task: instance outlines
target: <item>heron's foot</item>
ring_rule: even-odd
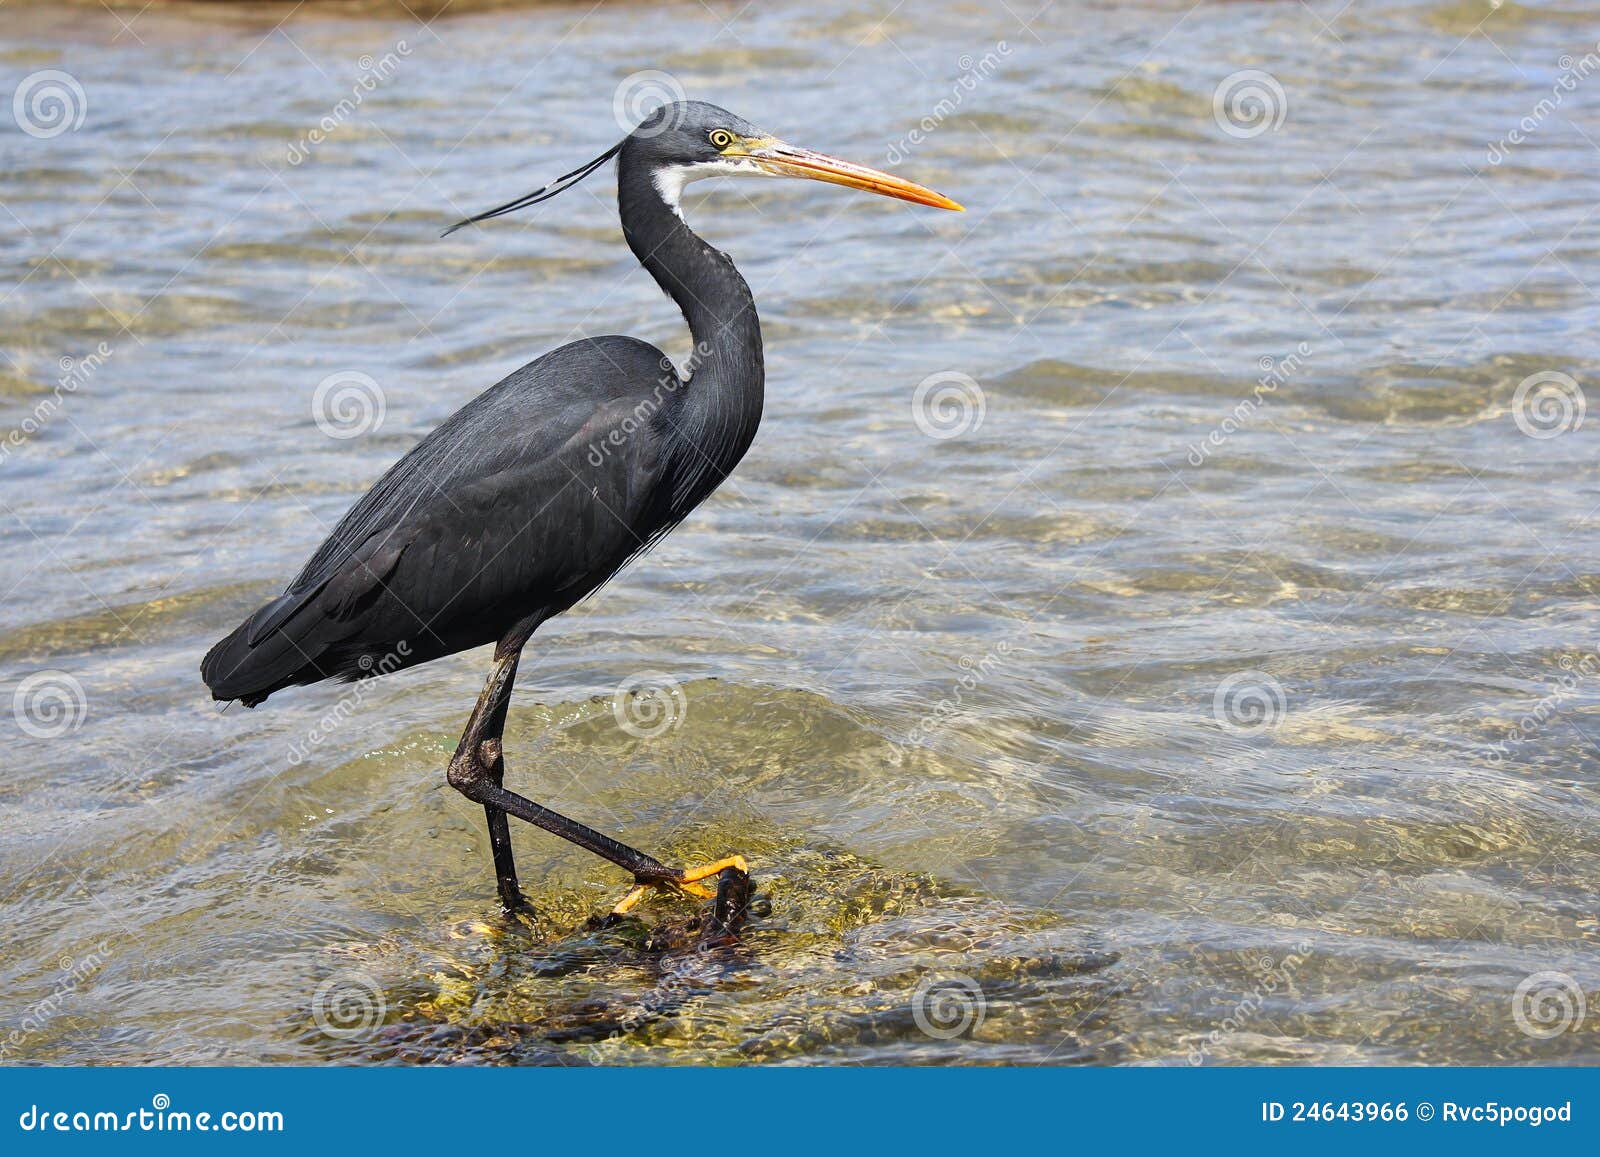
[[[755,900],[753,883],[741,857],[738,865],[725,869],[717,876],[718,885],[713,902],[701,929],[700,944],[702,948],[724,947],[737,943],[747,921],[752,914],[770,914],[770,903]]]
[[[747,882],[749,875],[748,865],[743,856],[733,855],[711,863],[680,871],[675,877],[638,882],[613,908],[610,914],[614,918],[625,915],[641,901],[652,888],[669,888],[701,899],[714,900],[718,897],[719,889],[708,886],[704,881],[720,876],[726,871]]]
[[[538,921],[541,916],[531,901],[517,888],[510,896],[503,888],[499,895],[502,917],[509,921],[524,920]]]

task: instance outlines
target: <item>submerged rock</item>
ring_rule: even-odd
[[[621,920],[569,921],[570,934],[551,933],[567,910],[544,910],[539,918],[459,925],[440,941],[441,954],[420,993],[415,982],[385,994],[386,1023],[369,1034],[330,1042],[321,1049],[350,1061],[520,1064],[728,1063],[826,1056],[841,1060],[857,1049],[913,1061],[966,1049],[968,1060],[1005,1059],[1005,1052],[1032,1035],[1054,1033],[1064,1060],[1075,1056],[1074,1041],[1061,1038],[1061,1024],[1086,1022],[1116,988],[1102,973],[1116,960],[1049,915],[964,893],[926,875],[894,871],[838,850],[791,845],[762,855],[747,924],[735,938],[710,904],[686,912],[680,901],[653,898]]]

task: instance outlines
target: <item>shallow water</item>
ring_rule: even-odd
[[[3,555],[0,684],[15,706],[0,794],[0,1048],[9,1062],[348,1061],[926,1063],[1509,1062],[1600,1059],[1596,712],[1600,712],[1600,427],[1577,408],[1598,367],[1595,18],[1552,3],[1052,5],[817,3],[547,6],[416,19],[395,8],[225,8],[9,9],[0,57],[8,91],[54,69],[82,87],[83,123],[54,135],[0,131]],[[622,889],[617,872],[534,831],[515,834],[537,921],[499,920],[480,812],[445,787],[441,770],[487,669],[479,652],[352,688],[309,688],[218,716],[196,675],[203,649],[285,582],[364,485],[448,412],[525,360],[580,333],[629,332],[686,355],[683,327],[620,242],[608,172],[546,207],[440,241],[442,225],[563,173],[617,138],[612,104],[675,84],[801,143],[898,169],[968,204],[959,217],[778,181],[698,188],[687,215],[740,263],[757,294],[768,342],[768,418],[736,478],[649,557],[535,640],[507,732],[511,782],[531,796],[667,857],[750,856],[770,908],[736,950],[696,951],[687,901],[654,900],[620,930],[582,930]],[[313,415],[318,384],[336,373],[383,411]],[[1245,70],[1267,108],[1215,111],[1223,79]]]

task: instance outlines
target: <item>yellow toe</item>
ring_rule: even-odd
[[[717,894],[716,888],[702,881],[708,880],[731,868],[747,874],[749,866],[743,856],[734,855],[712,863],[685,870],[678,879],[646,884],[636,884],[610,911],[613,916],[624,916],[642,901],[652,887],[672,888],[700,899],[709,900],[715,899]]]
[[[689,884],[715,876],[730,868],[735,869],[742,873],[748,874],[748,864],[742,855],[733,855],[705,865],[685,870],[679,881],[680,885]]]
[[[636,885],[613,907],[611,914],[615,916],[624,915],[639,903],[647,893],[648,885]]]

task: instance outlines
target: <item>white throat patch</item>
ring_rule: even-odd
[[[656,190],[666,204],[682,219],[680,201],[684,187],[691,182],[717,176],[773,176],[748,158],[726,159],[665,167],[655,172],[653,180]]]

